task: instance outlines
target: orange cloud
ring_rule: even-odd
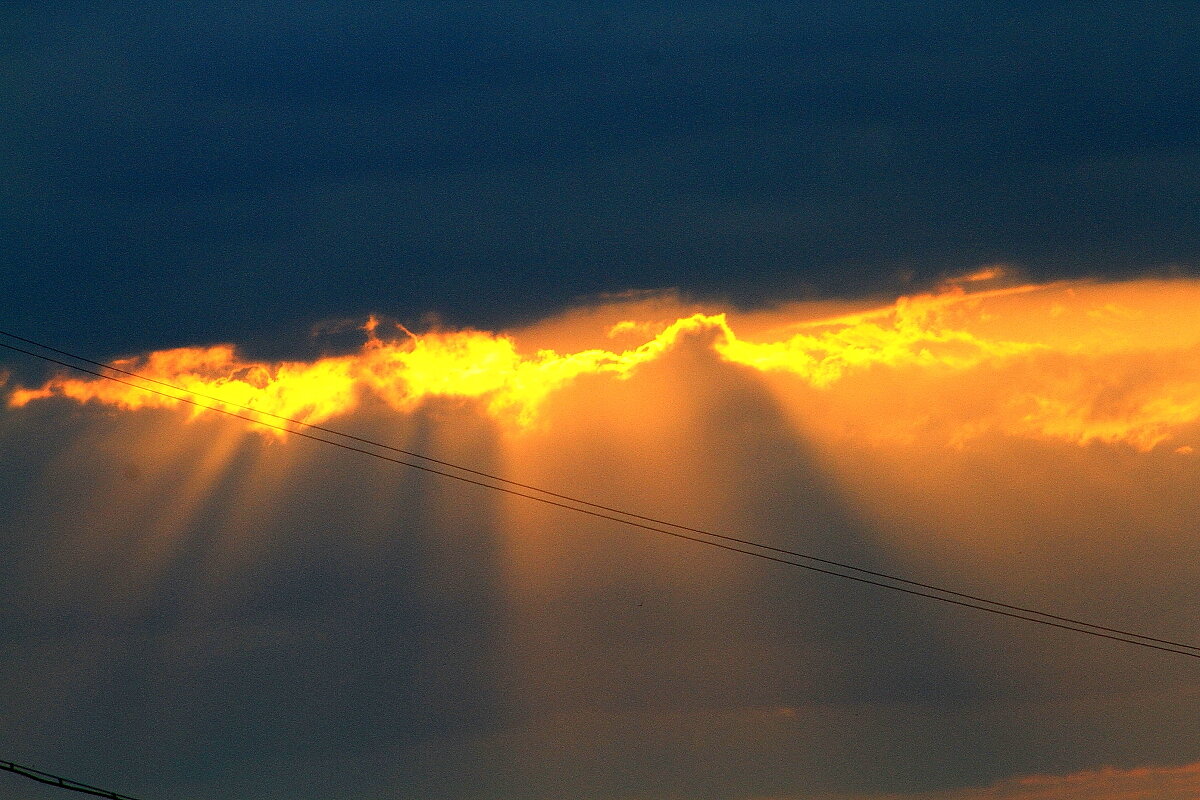
[[[1176,767],[1146,767],[1124,770],[1112,768],[1084,771],[1066,775],[1037,775],[1007,779],[986,787],[964,788],[931,793],[846,796],[827,796],[820,800],[1194,800],[1200,796],[1200,763]],[[788,800],[779,796],[768,800]]]
[[[174,407],[183,405],[179,400],[156,391],[172,392],[153,382],[161,382],[180,389],[174,394],[191,397],[196,393],[216,400],[199,400],[230,409],[246,406],[306,422],[320,421],[354,409],[356,401],[356,384],[352,374],[353,358],[324,358],[311,364],[296,362],[273,364],[241,360],[233,346],[223,345],[204,348],[181,348],[153,352],[146,356],[116,360],[114,366],[150,379],[144,384],[154,391],[146,391],[121,383],[100,379],[53,378],[38,389],[17,389],[9,396],[10,405],[20,407],[33,401],[60,395],[82,403],[93,402],[129,410],[151,407]],[[203,412],[198,406],[190,405],[193,415]]]
[[[576,346],[586,335],[553,320],[518,334],[465,330],[414,334],[399,326],[393,338],[382,338],[375,318],[364,327],[368,338],[358,353],[306,362],[267,363],[244,360],[231,345],[165,350],[117,362],[124,369],[203,395],[232,411],[244,406],[314,424],[354,411],[365,393],[406,414],[433,397],[476,403],[483,412],[518,429],[538,423],[545,400],[585,375],[628,380],[646,363],[668,358],[682,339],[701,341],[713,358],[758,372],[775,387],[785,405],[807,404],[796,413],[874,441],[899,443],[919,438],[959,447],[990,435],[1124,445],[1145,451],[1170,441],[1175,449],[1192,446],[1176,439],[1200,419],[1200,324],[1192,311],[1200,302],[1200,283],[1143,281],[1120,284],[1049,284],[965,291],[960,284],[937,293],[900,298],[888,305],[828,316],[812,308],[738,314],[689,309],[670,302],[657,319],[619,318],[602,324],[582,314],[571,325],[595,324],[600,346]],[[35,389],[16,388],[8,401],[15,407],[54,395],[128,409],[177,406],[178,400],[107,381],[60,376]],[[1003,271],[993,267],[960,279],[970,285],[1004,278]],[[525,338],[541,340],[550,346],[529,347]],[[637,300],[629,302],[628,312],[644,310]]]

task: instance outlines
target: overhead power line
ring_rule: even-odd
[[[29,767],[6,761],[0,761],[0,769],[5,770],[41,783],[76,792],[116,800],[138,800],[130,796],[93,786]]]
[[[788,556],[937,592],[962,599],[985,603],[1011,611],[1033,614],[1066,623],[1081,625],[1098,630],[1200,651],[1200,647],[1152,637],[994,600],[813,555],[714,532],[628,511],[520,482],[363,437],[267,411],[179,386],[105,363],[89,359],[1,330],[2,335],[84,363],[189,395],[249,411],[253,413],[432,463],[560,500],[646,522]],[[203,405],[188,398],[162,392],[29,352],[0,342],[0,346],[93,375],[221,413],[230,414],[226,409]],[[458,480],[465,480],[461,477],[434,470],[425,470]],[[272,429],[293,433],[298,432],[269,424]],[[424,467],[400,461],[394,462],[419,469]],[[472,481],[467,482],[495,489],[499,488]],[[539,502],[547,502],[541,497],[528,497]],[[248,419],[242,415],[231,414],[240,419]],[[379,457],[377,453],[367,452],[370,456]],[[338,447],[342,444],[326,441]],[[628,520],[615,520],[629,524]]]
[[[520,482],[316,424],[306,422],[192,390],[102,362],[96,361],[2,330],[0,335],[93,367],[93,369],[0,341],[0,347],[60,366],[276,430],[432,474],[617,523],[835,577],[1015,619],[1194,658],[1200,658],[1200,645],[1160,638],[983,597],[842,562],[627,511]],[[427,463],[415,463],[356,445],[365,445],[419,459]],[[293,425],[358,443],[349,444],[288,427]],[[233,411],[230,406],[259,415],[259,419]],[[275,424],[260,417],[268,417],[287,424]],[[221,405],[209,405],[194,398],[201,398]]]

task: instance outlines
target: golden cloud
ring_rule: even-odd
[[[893,444],[922,440],[958,447],[990,435],[1128,446],[1144,452],[1166,443],[1185,455],[1193,445],[1181,440],[1200,419],[1200,283],[1184,280],[1024,285],[969,291],[962,286],[996,282],[1004,273],[989,268],[935,293],[899,298],[890,304],[831,314],[821,305],[745,313],[689,309],[672,300],[659,305],[653,319],[632,316],[647,307],[644,297],[549,321],[518,333],[465,330],[413,333],[400,326],[387,330],[373,317],[363,327],[366,339],[359,352],[310,361],[260,362],[245,359],[230,345],[162,350],[117,361],[116,366],[196,395],[199,401],[238,411],[246,408],[314,424],[353,412],[365,395],[376,396],[397,412],[408,413],[434,397],[476,404],[484,413],[518,430],[540,424],[545,401],[586,376],[627,381],[648,363],[670,358],[683,341],[699,342],[714,359],[748,369],[773,386],[782,402],[820,429]],[[13,407],[54,396],[130,409],[180,406],[180,400],[112,382],[63,375],[35,388],[15,388],[8,400]],[[599,346],[571,347],[587,339]]]

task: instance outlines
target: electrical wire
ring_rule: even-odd
[[[628,511],[545,489],[460,465],[363,437],[267,411],[179,386],[105,363],[89,359],[1,330],[1,335],[98,367],[177,391],[307,428],[416,458],[519,488],[527,489],[551,497],[650,523],[761,549],[933,591],[960,598],[984,603],[1014,611],[1026,613],[1109,632],[1185,648],[1200,650],[1197,646],[1148,636],[1013,604],[1006,603],[813,555],[723,534]],[[150,391],[154,390],[132,384],[125,384]],[[174,395],[163,395],[178,400],[186,400]],[[50,359],[55,363],[72,366]],[[221,411],[207,406],[200,407]]]
[[[957,591],[837,561],[641,515],[543,489],[336,430],[221,399],[81,356],[0,330],[0,335],[106,370],[157,385],[191,397],[170,393],[2,342],[0,347],[80,372],[301,437],[418,470],[590,516],[677,538],[861,583],[1038,624],[1200,659],[1200,645],[1160,638]],[[227,408],[207,405],[192,398],[199,397],[288,423],[423,460],[505,485],[498,485],[308,433],[240,414]],[[826,567],[834,567],[860,573],[852,576]],[[812,563],[791,560],[784,555]],[[518,488],[540,493],[533,495]]]
[[[110,800],[138,800],[133,797],[79,782],[29,767],[6,761],[0,760],[0,770],[5,770],[41,783],[76,792],[106,798]]]

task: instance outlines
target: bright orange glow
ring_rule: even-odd
[[[389,339],[379,336],[383,326],[373,317],[364,327],[367,340],[357,353],[305,362],[264,363],[242,359],[232,345],[164,350],[118,362],[119,367],[217,399],[231,409],[241,405],[315,424],[353,411],[365,392],[381,398],[396,411],[410,412],[432,397],[476,402],[485,413],[519,431],[538,424],[546,399],[586,375],[628,380],[646,363],[668,359],[683,339],[701,343],[715,359],[761,373],[787,406],[803,392],[820,392],[819,410],[806,400],[805,412],[876,441],[902,442],[930,434],[953,447],[990,434],[1090,443],[1126,444],[1144,452],[1168,441],[1181,455],[1192,452],[1177,436],[1200,417],[1200,284],[1190,281],[1145,281],[1120,284],[1068,283],[968,290],[963,285],[994,284],[1007,276],[994,266],[969,275],[939,293],[900,298],[890,305],[831,314],[818,307],[743,313],[700,311],[669,300],[657,309],[658,319],[634,318],[645,306],[633,301],[589,315],[576,313],[517,334],[466,330],[414,334],[397,325]],[[62,376],[36,389],[16,388],[9,397],[13,407],[53,395],[129,409],[179,406],[176,400],[108,381]],[[591,324],[594,347],[579,347],[581,326]],[[525,336],[552,346],[521,346]]]
[[[1033,286],[968,295],[958,288],[941,294],[899,298],[893,306],[829,320],[808,321],[799,324],[804,330],[782,341],[756,342],[740,340],[730,332],[716,349],[727,360],[765,371],[774,370],[795,373],[816,386],[829,386],[850,371],[876,366],[964,370],[986,361],[995,361],[1042,348],[1038,343],[983,338],[969,331],[969,317],[978,315],[979,304],[988,298],[1029,291]]]
[[[154,352],[143,358],[128,358],[114,362],[117,367],[182,389],[216,398],[222,407],[236,409],[240,404],[308,423],[351,411],[355,405],[354,359],[341,358],[322,359],[310,364],[287,362],[275,365],[240,360],[232,346],[216,346],[205,348],[180,348]],[[10,397],[10,405],[23,406],[31,401],[57,395],[83,402],[93,401],[129,410],[147,407],[173,407],[183,404],[168,396],[101,379],[84,380],[63,377],[52,379],[39,389],[17,389]],[[192,415],[202,413],[202,409],[192,404]],[[152,389],[170,391],[154,384],[147,384]]]

